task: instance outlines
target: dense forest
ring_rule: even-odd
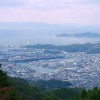
[[[94,88],[90,90],[86,90],[81,88],[67,88],[51,89],[47,89],[49,90],[43,89],[41,88],[37,86],[38,87],[35,87],[29,84],[26,80],[15,78],[11,78],[6,75],[6,73],[4,73],[1,69],[0,67],[0,100],[100,100],[100,89],[96,87],[94,87]],[[0,66],[1,68],[1,63]],[[48,84],[51,85],[50,83]],[[54,84],[56,83],[51,83]],[[53,81],[49,81],[51,82]]]

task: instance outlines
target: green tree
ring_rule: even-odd
[[[15,89],[11,87],[10,86],[7,75],[6,76],[6,72],[5,74],[1,69],[1,63],[0,65],[0,100],[19,100],[19,98],[16,93]]]
[[[10,85],[10,84],[7,77],[6,73],[4,73],[1,69],[1,63],[0,66],[0,88],[7,87],[11,86]]]

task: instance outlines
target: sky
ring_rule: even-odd
[[[40,22],[52,24],[74,24],[89,25],[100,26],[100,0],[0,0],[0,22]]]

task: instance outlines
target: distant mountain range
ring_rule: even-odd
[[[57,37],[69,37],[82,38],[100,38],[100,34],[98,33],[85,32],[85,33],[72,34],[68,34],[64,33],[60,34],[56,34]]]
[[[71,24],[50,24],[38,22],[0,22],[0,30],[5,30],[10,31],[8,30],[13,30],[17,31],[15,30],[24,31],[31,31],[37,33],[48,33],[46,34],[50,33],[52,34],[54,33],[58,33],[56,34],[60,33],[58,34],[63,33],[77,33],[84,32],[82,33],[87,32],[98,32],[96,33],[100,32],[100,27],[88,26],[83,25]]]
[[[100,27],[86,26],[82,25],[66,24],[49,24],[45,23],[29,22],[7,22],[9,23],[5,22],[6,23],[2,22],[2,24],[0,21],[0,45],[5,44],[3,45],[7,44],[5,45],[14,44],[24,44],[28,41],[32,42],[30,43],[39,44],[39,43],[46,44],[44,43],[51,44],[65,44],[82,43],[89,43],[87,42],[91,43],[97,41],[95,42],[99,41],[99,38],[97,40],[97,36],[98,37],[100,37],[100,35],[96,33],[100,33]],[[78,38],[71,40],[69,39],[71,38],[65,39],[67,38],[58,38],[61,37],[90,37],[87,39],[83,38],[84,39],[76,39]],[[94,38],[95,36],[95,39],[92,40],[92,38]],[[74,34],[76,33],[81,33],[79,34]],[[61,33],[66,33],[64,34],[63,34]],[[90,32],[92,33],[87,33]],[[91,37],[91,40],[88,39],[90,39]],[[69,34],[65,34],[67,33]],[[55,35],[56,33],[56,37]],[[82,33],[84,34],[81,34]]]

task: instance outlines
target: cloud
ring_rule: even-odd
[[[100,0],[80,0],[80,2],[84,4],[100,4]],[[79,0],[78,0],[78,1],[79,1]]]
[[[100,0],[1,0],[0,3],[0,7],[19,7],[17,6],[21,7],[19,6],[25,6],[31,8],[33,8],[37,10],[45,10],[56,9],[60,9],[64,8],[64,9],[69,7],[73,5],[89,5],[94,4],[92,5],[96,4],[94,5],[99,4],[100,4]]]
[[[0,7],[19,7],[23,5],[24,5],[26,0],[0,0]]]
[[[0,1],[0,5],[3,7],[0,6],[0,22],[19,22],[30,21],[41,22],[55,24],[63,24],[67,23],[76,24],[95,25],[100,25],[100,19],[99,21],[100,15],[100,1],[98,0],[4,0]],[[9,1],[8,5],[7,3]]]
[[[100,5],[100,1],[98,0],[28,0],[27,7],[32,9],[32,8],[36,10],[45,10],[60,9],[70,9],[70,7],[77,5],[77,6],[82,5],[86,6],[93,5]]]

